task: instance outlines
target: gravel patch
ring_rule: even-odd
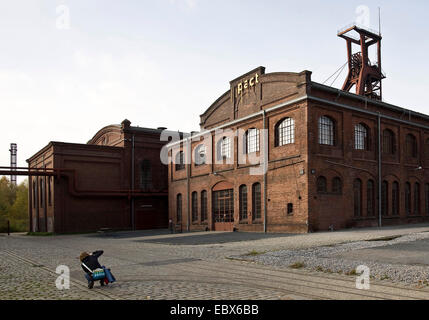
[[[378,280],[387,280],[412,285],[429,286],[429,266],[410,265],[385,263],[369,260],[371,259],[348,259],[337,255],[357,250],[383,247],[387,248],[401,243],[410,243],[416,241],[429,239],[429,233],[417,233],[398,237],[390,240],[379,239],[376,241],[360,241],[348,243],[297,250],[282,250],[252,255],[248,254],[237,256],[230,256],[232,258],[255,262],[260,264],[286,268],[301,268],[309,270],[330,273],[337,273],[356,276],[356,268],[361,265],[369,266],[371,278]]]

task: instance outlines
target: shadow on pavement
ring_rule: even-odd
[[[169,235],[170,231],[167,229],[158,229],[156,230],[149,230],[133,231],[129,231],[115,232],[113,231],[101,232],[94,234],[87,235],[87,237],[94,238],[92,237],[99,238],[119,239],[134,238],[143,237]]]
[[[251,233],[229,232],[221,233],[215,232],[217,233],[208,233],[192,235],[188,233],[181,236],[177,236],[177,234],[173,237],[160,238],[156,239],[148,239],[136,240],[137,242],[156,243],[160,244],[179,245],[204,245],[226,243],[247,241],[260,240],[266,239],[287,237],[294,236],[293,234],[275,234],[255,233]]]

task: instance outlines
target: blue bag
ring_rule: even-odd
[[[109,282],[110,283],[112,283],[116,281],[115,277],[112,274],[110,270],[111,269],[108,269],[103,266],[104,267],[102,267]]]
[[[102,280],[102,279],[106,278],[105,270],[100,268],[93,271],[87,266],[83,263],[82,264],[91,274],[92,281]]]

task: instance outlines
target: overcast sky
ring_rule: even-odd
[[[0,165],[10,165],[9,147],[11,142],[18,143],[18,166],[27,166],[25,160],[51,141],[86,143],[101,128],[110,124],[118,124],[127,117],[135,126],[150,127],[167,127],[172,130],[190,131],[199,129],[199,116],[222,94],[229,89],[229,81],[258,66],[265,66],[267,72],[311,70],[313,81],[323,82],[346,61],[346,42],[336,36],[337,30],[357,20],[370,23],[372,29],[378,30],[378,7],[382,8],[383,68],[387,75],[384,85],[384,101],[429,114],[426,95],[429,85],[429,67],[427,62],[429,21],[427,1],[345,1],[215,0],[63,0],[0,0],[0,100],[2,120],[0,139]],[[345,71],[333,85],[338,88],[344,80]],[[369,11],[358,9],[362,5],[367,6]]]

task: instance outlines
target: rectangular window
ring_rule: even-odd
[[[287,206],[287,213],[288,215],[292,215],[293,213],[293,205],[292,203],[288,203]]]
[[[144,160],[142,161],[140,169],[140,188],[143,190],[148,190],[152,188],[152,177],[151,164],[150,160]]]

